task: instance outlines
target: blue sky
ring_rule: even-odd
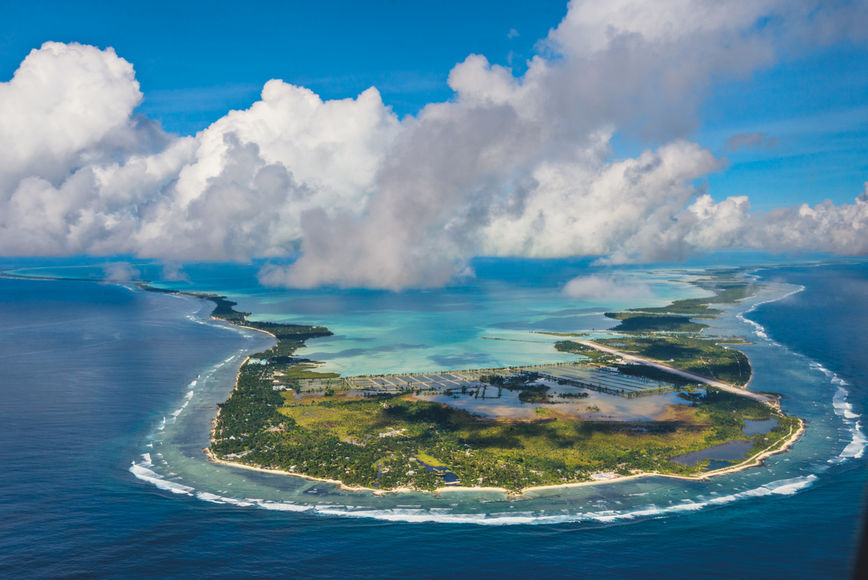
[[[169,260],[249,259],[301,255],[294,272],[272,276],[272,283],[403,287],[436,285],[462,273],[473,256],[589,257],[613,264],[688,258],[693,252],[720,249],[865,253],[868,208],[868,4],[863,0],[742,1],[678,0],[410,2],[384,0],[365,2],[5,2],[0,11],[0,105],[12,123],[0,129],[0,143],[10,153],[0,166],[6,184],[0,190],[0,255],[122,254]],[[257,212],[264,204],[276,208],[269,217]]]
[[[868,53],[862,48],[846,45],[802,55],[751,76],[748,80],[721,84],[703,108],[703,126],[698,135],[700,141],[727,156],[732,164],[727,170],[709,178],[710,187],[746,194],[757,200],[756,207],[765,209],[796,202],[814,202],[828,198],[838,203],[850,200],[868,175]],[[726,150],[725,142],[733,133],[764,132],[778,141],[773,146],[734,152]]]
[[[542,0],[532,3],[516,0],[492,2],[370,0],[365,2],[346,0],[317,2],[237,1],[195,2],[4,2],[0,8],[0,21],[16,24],[0,31],[0,73],[7,80],[27,53],[47,40],[110,46],[134,65],[146,99],[139,110],[150,117],[159,119],[167,130],[185,133],[195,132],[225,114],[228,109],[246,107],[256,100],[266,80],[276,78],[309,87],[325,98],[352,97],[374,84],[398,115],[413,114],[428,102],[449,99],[451,92],[445,82],[450,69],[471,53],[485,54],[491,62],[514,66],[519,73],[540,39],[563,18],[567,8],[563,1]]]

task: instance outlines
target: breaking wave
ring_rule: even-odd
[[[194,488],[164,478],[153,470],[153,464],[149,453],[142,454],[142,460],[140,463],[132,462],[129,470],[136,478],[149,483],[160,489],[183,495],[194,495]]]
[[[199,376],[188,384],[188,387],[181,406],[170,414],[172,418],[173,422],[177,421],[178,416],[186,409],[195,394],[195,389],[201,376],[200,374]],[[162,427],[165,428],[165,418],[164,418]]]
[[[805,286],[800,286],[793,290],[773,298],[755,303],[743,312],[737,314],[736,318],[751,327],[754,334],[761,339],[776,345],[780,344],[769,337],[764,326],[744,316],[753,312],[760,306],[782,300],[805,290]]]
[[[339,505],[309,505],[284,501],[275,501],[253,498],[238,498],[197,490],[190,486],[162,477],[155,471],[149,454],[144,453],[140,462],[133,462],[129,469],[134,476],[161,489],[212,503],[290,512],[304,512],[322,515],[373,519],[395,522],[422,523],[457,523],[481,525],[553,524],[568,523],[607,523],[644,518],[651,518],[700,510],[708,507],[719,506],[742,500],[776,495],[783,496],[792,495],[811,486],[819,477],[813,474],[774,481],[751,489],[700,501],[687,500],[676,505],[662,506],[651,504],[633,509],[588,511],[571,514],[547,514],[543,512],[498,512],[486,514],[473,514],[453,512],[447,508],[398,507],[385,509],[376,509]]]
[[[829,463],[837,464],[849,460],[863,457],[868,441],[862,428],[861,415],[855,412],[852,403],[848,402],[849,392],[846,388],[849,384],[834,372],[826,368],[819,363],[811,361],[810,365],[812,369],[822,372],[836,388],[832,403],[834,412],[844,423],[850,433],[850,440],[839,455],[830,459]]]
[[[847,389],[848,383],[834,372],[826,368],[818,362],[808,360],[811,369],[823,373],[836,388],[832,402],[833,411],[842,421],[849,432],[850,440],[843,450],[836,456],[827,461],[832,464],[838,464],[849,460],[863,457],[868,441],[862,428],[861,415],[855,412],[852,404],[848,401],[849,393]],[[737,314],[737,318],[751,327],[755,335],[773,345],[782,346],[768,336],[765,327],[745,316],[754,311],[760,306],[782,300],[805,290],[805,286],[800,285],[796,289],[776,297],[756,303],[741,313]]]

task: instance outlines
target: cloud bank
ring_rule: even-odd
[[[600,275],[581,276],[574,278],[567,282],[563,289],[564,294],[571,298],[583,300],[602,299],[620,301],[632,301],[638,299],[646,299],[652,297],[653,293],[647,284],[612,275]]]
[[[690,138],[704,97],[713,81],[744,77],[806,47],[845,41],[864,42],[865,6],[860,3],[682,0],[652,3],[624,0],[606,2],[571,1],[566,17],[540,43],[540,51],[521,76],[472,54],[450,71],[451,101],[426,105],[417,115],[398,119],[373,87],[354,98],[325,101],[309,90],[277,80],[266,82],[259,100],[246,110],[232,111],[195,136],[166,135],[154,122],[133,113],[142,98],[132,65],[109,49],[49,42],[27,55],[12,79],[0,87],[0,255],[126,254],[177,262],[298,256],[289,267],[266,267],[260,276],[265,283],[303,287],[331,285],[398,289],[439,285],[468,272],[468,261],[477,255],[542,257],[595,256],[610,264],[683,258],[693,252],[731,247],[868,254],[868,192],[841,206],[830,202],[751,213],[748,198],[734,195],[716,202],[704,189],[702,179],[727,164]],[[648,149],[634,158],[616,159],[612,152],[612,137],[620,131],[648,141]],[[765,134],[743,134],[730,148],[766,146]]]

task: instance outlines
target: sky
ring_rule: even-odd
[[[865,1],[699,0],[409,2],[395,0],[363,2],[36,2],[0,4],[0,164],[0,255],[131,255],[174,263],[208,260],[274,260],[260,272],[263,283],[300,287],[326,285],[399,289],[440,285],[473,273],[469,265],[476,256],[592,257],[603,265],[686,259],[698,253],[736,249],[864,255],[868,250],[868,10]]]
[[[245,108],[257,100],[264,84],[273,77],[310,88],[325,99],[353,97],[373,85],[398,115],[415,114],[428,102],[447,100],[452,94],[446,82],[449,70],[471,53],[486,54],[492,62],[523,69],[537,42],[566,14],[566,3],[560,0],[480,2],[442,1],[412,2],[395,0],[299,2],[286,1],[248,2],[241,7],[237,1],[179,2],[37,2],[8,2],[0,4],[0,21],[10,23],[0,29],[0,79],[8,80],[29,51],[48,40],[88,44],[104,48],[109,46],[134,65],[144,98],[138,111],[159,122],[169,131],[188,135],[205,128],[232,109]]]

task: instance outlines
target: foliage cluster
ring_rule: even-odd
[[[615,347],[615,342],[619,350],[647,358],[665,362],[677,368],[709,378],[720,380],[735,385],[745,385],[750,379],[752,371],[747,356],[738,350],[727,348],[713,338],[685,335],[658,335],[650,336],[621,337],[617,339],[604,339],[597,342]],[[640,371],[636,370],[632,372],[652,373],[645,370]]]
[[[571,353],[579,355],[592,362],[600,364],[609,364],[615,361],[619,357],[570,340],[557,341],[554,345],[555,349],[561,352]]]
[[[630,309],[630,312],[641,312],[645,313],[693,315],[695,317],[712,318],[722,313],[721,310],[710,307],[711,304],[731,304],[750,296],[756,291],[756,283],[746,280],[738,272],[726,271],[711,271],[712,277],[696,281],[695,285],[712,293],[712,296],[700,298],[677,300],[664,307],[642,308]]]
[[[604,315],[613,319],[620,320],[620,324],[610,330],[621,332],[699,332],[709,325],[693,322],[689,317],[663,314],[653,314],[626,312],[608,312]]]

